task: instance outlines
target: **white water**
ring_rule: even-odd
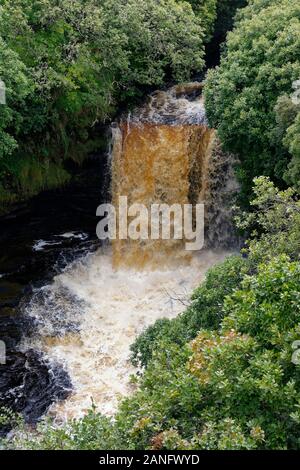
[[[157,91],[152,94],[144,105],[128,115],[127,123],[130,127],[130,123],[138,124],[145,123],[174,125],[178,126],[183,125],[207,125],[207,121],[206,116],[203,98],[194,94],[199,93],[203,86],[201,83],[196,82],[180,86],[175,86],[166,91]]]
[[[43,251],[49,247],[58,246],[58,245],[62,245],[63,241],[63,239],[67,239],[72,240],[76,239],[84,241],[88,239],[88,234],[87,234],[83,232],[67,232],[59,235],[55,235],[52,240],[47,240],[39,239],[41,240],[36,240],[33,246],[32,245],[32,250],[36,252]]]
[[[66,270],[55,278],[52,284],[37,290],[26,307],[26,314],[34,318],[38,325],[34,338],[26,338],[21,347],[25,349],[32,348],[42,351],[50,360],[63,365],[70,376],[74,391],[66,401],[53,405],[50,411],[58,420],[82,416],[91,406],[92,400],[101,412],[108,415],[113,415],[120,399],[133,391],[129,376],[136,371],[129,362],[130,346],[143,330],[160,318],[173,318],[183,311],[194,288],[202,282],[208,269],[225,258],[226,252],[214,252],[207,249],[186,259],[182,257],[182,246],[161,240],[156,243],[129,243],[124,240],[113,242],[113,253],[100,250],[68,266]],[[218,150],[214,131],[207,127],[203,100],[199,94],[203,85],[197,83],[174,87],[166,92],[155,92],[145,105],[115,127],[111,162],[112,184],[112,202],[119,195],[128,195],[130,203],[141,202],[147,205],[157,202],[169,203],[208,202],[207,218],[210,231],[217,229],[214,237],[217,247],[224,234],[231,232],[223,221],[229,217],[227,209],[223,205],[224,194],[231,193],[230,184],[234,179],[230,161]],[[32,249],[43,250],[48,245],[69,237],[79,237],[74,233],[67,233],[49,241],[39,240]]]
[[[100,411],[111,416],[115,411],[120,398],[129,394],[133,389],[130,383],[130,375],[136,371],[129,362],[130,346],[136,337],[148,326],[161,317],[173,318],[186,308],[183,303],[172,299],[188,300],[193,289],[201,283],[208,268],[224,259],[225,252],[204,251],[194,257],[189,266],[178,266],[152,271],[140,271],[121,269],[116,271],[112,267],[112,253],[100,250],[77,262],[55,278],[52,284],[37,291],[27,308],[27,314],[34,316],[39,323],[38,335],[33,339],[24,340],[22,347],[26,349],[30,347],[44,352],[49,359],[57,361],[63,365],[70,375],[74,389],[69,399],[53,406],[49,412],[61,420],[71,417],[80,417],[91,405],[92,399]]]

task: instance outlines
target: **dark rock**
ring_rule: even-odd
[[[72,386],[70,379],[66,371],[59,365],[55,363],[51,363],[39,353],[30,349],[25,354],[16,352],[7,354],[6,365],[0,365],[0,407],[6,407],[22,415],[27,423],[35,424],[42,415],[46,413],[50,405],[59,400],[63,400],[70,394]],[[2,430],[2,434],[7,433],[10,429],[6,425]]]

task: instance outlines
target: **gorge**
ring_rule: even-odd
[[[182,457],[204,452],[209,463],[210,450],[300,450],[300,367],[296,355],[300,334],[300,105],[297,92],[300,74],[300,0],[0,0],[0,216],[0,447],[10,459],[15,450],[31,450],[34,462],[46,460],[40,451],[84,451],[84,466],[91,459],[97,463],[133,464],[143,460],[122,457],[122,462],[113,459],[113,451],[142,451],[145,457],[154,454],[153,463],[182,463]],[[67,459],[79,461],[78,453],[67,453]]]
[[[114,415],[120,398],[129,394],[135,388],[129,377],[137,371],[129,362],[130,345],[141,332],[159,318],[173,318],[183,311],[193,289],[199,285],[210,267],[223,260],[236,243],[230,219],[230,203],[238,188],[233,175],[234,158],[221,152],[215,132],[207,126],[201,83],[192,83],[153,93],[144,105],[112,126],[112,149],[107,162],[111,188],[104,198],[115,202],[119,196],[126,195],[130,204],[142,203],[149,207],[152,203],[181,204],[205,203],[205,247],[201,252],[190,253],[185,251],[182,240],[149,240],[145,241],[117,240],[110,246],[99,246],[94,235],[77,232],[56,233],[51,240],[36,240],[32,248],[41,252],[59,248],[60,241],[70,239],[82,246],[82,251],[72,259],[59,266],[54,276],[45,283],[39,283],[20,303],[20,320],[30,325],[28,334],[22,334],[17,349],[20,355],[36,354],[43,362],[53,380],[52,388],[37,391],[39,395],[49,394],[45,410],[59,422],[71,417],[80,417],[94,404],[103,414]],[[10,395],[23,393],[19,385],[15,389],[10,387]],[[26,416],[29,421],[40,417],[29,410]],[[34,395],[28,408],[35,409]],[[90,201],[96,211],[99,200]],[[32,372],[30,363],[27,359],[28,375]],[[41,380],[37,374],[34,380]]]

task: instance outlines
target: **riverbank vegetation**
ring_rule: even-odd
[[[109,121],[119,110],[155,87],[163,87],[166,83],[186,81],[203,70],[205,65],[205,45],[212,36],[217,13],[217,0],[194,0],[189,3],[175,0],[65,0],[0,0],[0,76],[6,85],[7,106],[0,105],[0,205],[4,210],[13,201],[31,196],[44,189],[60,186],[69,180],[70,176],[66,168],[66,162],[70,160],[80,163],[90,151],[104,149],[99,125]]]
[[[135,378],[139,388],[132,396],[122,401],[113,421],[99,414],[95,406],[83,419],[70,421],[58,429],[50,420],[42,421],[34,435],[21,426],[12,441],[6,443],[7,447],[37,449],[222,449],[300,449],[300,424],[299,407],[300,377],[299,354],[294,342],[299,340],[300,298],[299,294],[300,276],[299,250],[300,244],[300,204],[291,190],[279,191],[268,178],[260,177],[255,182],[255,198],[252,203],[255,210],[255,229],[242,255],[230,257],[221,265],[215,267],[208,273],[206,281],[194,293],[190,305],[184,313],[174,320],[160,320],[141,335],[132,346],[132,362],[143,367],[143,375]],[[253,227],[254,216],[246,214],[238,217],[238,225]],[[262,234],[257,237],[257,227]]]

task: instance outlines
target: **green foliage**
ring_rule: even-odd
[[[249,270],[250,267],[248,261],[240,256],[231,256],[225,260],[222,264],[214,266],[207,274],[205,282],[195,291],[192,297],[192,304],[189,311],[183,314],[184,326],[188,331],[189,335],[187,339],[193,339],[199,330],[204,328],[211,329],[218,329],[224,314],[222,306],[225,297],[231,294],[234,290],[238,288],[244,276]]]
[[[18,109],[20,106],[24,105],[24,100],[29,91],[29,82],[26,77],[26,68],[23,63],[19,60],[18,55],[8,47],[0,36],[0,78],[4,81],[6,88],[6,95],[7,105],[0,105],[0,161],[6,156],[10,156],[18,145],[14,137],[5,130],[9,127],[19,129],[22,123],[22,117]],[[0,162],[0,173],[2,170]]]
[[[22,417],[9,409],[4,407],[0,407],[0,425],[4,427],[9,426],[7,427],[16,426],[22,426],[23,422]]]
[[[300,77],[299,49],[300,45],[300,6],[298,0],[252,0],[246,8],[240,10],[234,31],[228,34],[226,46],[220,66],[208,73],[205,92],[207,114],[211,125],[216,128],[225,149],[239,155],[241,162],[239,174],[245,192],[250,194],[253,177],[263,174],[277,179],[282,183],[290,156],[281,142],[274,142],[274,131],[277,126],[274,108],[280,96],[292,93],[292,83]]]
[[[252,427],[244,433],[240,426],[234,419],[226,418],[217,422],[211,421],[206,422],[200,435],[199,435],[193,439],[192,444],[193,449],[206,450],[251,450],[256,449],[258,444],[264,440],[264,434],[260,427]]]
[[[250,260],[256,264],[264,260],[269,260],[280,254],[287,254],[293,259],[299,259],[300,249],[300,203],[294,190],[291,188],[285,191],[279,191],[269,179],[265,177],[259,177],[254,180],[254,199],[250,202],[255,211],[251,213],[244,213],[237,217],[237,223],[240,228],[250,230],[254,228],[251,239],[248,242],[248,249],[246,250],[249,254]]]
[[[197,15],[199,17],[205,31],[205,42],[208,42],[212,35],[217,14],[217,6],[220,0],[187,0],[192,5],[193,9]]]
[[[38,424],[36,434],[33,435],[26,427],[21,425],[14,438],[14,448],[26,450],[42,450],[46,449],[53,450],[70,450],[74,449],[81,450],[109,450],[114,448],[114,442],[111,434],[112,424],[109,419],[98,414],[94,405],[81,420],[71,420],[65,427],[57,428],[49,418]],[[9,448],[11,443],[4,441],[4,447]]]
[[[285,340],[284,333],[289,332],[298,321],[300,312],[300,298],[299,294],[300,278],[300,262],[289,263],[287,258],[281,257],[279,258],[274,258],[269,264],[259,266],[259,273],[255,276],[245,277],[242,283],[242,288],[225,301],[225,311],[228,315],[222,324],[222,328],[226,330],[232,329],[249,334],[267,347],[274,346],[279,348]]]
[[[221,331],[202,330],[191,345],[192,354],[184,347],[166,345],[157,349],[142,378],[140,389],[135,395],[124,402],[117,416],[117,429],[123,439],[122,444],[130,447],[141,448],[157,446],[159,441],[163,444],[166,431],[177,430],[178,448],[186,447],[204,449],[299,448],[299,418],[298,414],[300,382],[299,367],[291,363],[293,341],[299,337],[299,319],[300,307],[299,286],[300,262],[291,262],[285,255],[258,267],[258,274],[244,278],[241,288],[225,299],[225,315]],[[197,387],[193,377],[199,382]]]
[[[117,79],[120,87],[130,88],[139,85],[162,85],[166,79],[174,79],[178,81],[188,80],[192,71],[200,70],[204,66],[202,41],[203,37],[203,31],[200,20],[195,16],[191,8],[185,3],[172,0],[121,0],[117,2],[112,0],[106,0],[104,7],[109,29],[113,18],[113,24],[116,29],[122,31],[126,38],[126,55],[128,62],[126,69],[122,67],[118,72]]]
[[[0,5],[0,76],[7,85],[8,106],[0,106],[0,180],[4,193],[29,195],[44,188],[60,185],[68,179],[63,169],[66,158],[80,162],[88,151],[93,149],[91,142],[97,145],[95,137],[98,122],[103,122],[113,116],[118,106],[141,94],[147,87],[160,86],[170,80],[182,81],[188,80],[193,72],[201,70],[204,65],[204,30],[203,23],[188,3],[172,0],[73,0],[1,0]],[[32,162],[33,170],[58,167],[57,179],[44,173],[41,181],[28,186],[23,176],[28,167],[28,162]]]

